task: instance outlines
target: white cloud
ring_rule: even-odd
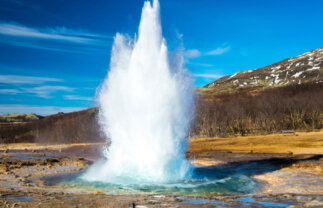
[[[197,49],[193,49],[184,51],[184,53],[183,55],[188,58],[196,58],[201,56],[210,55],[221,55],[228,52],[231,48],[230,46],[225,46],[227,47],[219,47],[214,50],[213,50],[206,52],[201,52]]]
[[[72,88],[64,86],[52,86],[44,85],[46,86],[42,86],[31,88],[21,88],[25,91],[24,92],[35,94],[39,97],[46,98],[51,98],[50,94],[60,91],[71,92],[75,89],[73,88]]]
[[[59,112],[64,112],[64,113],[82,110],[86,109],[85,108],[79,107],[67,107],[47,106],[36,106],[26,105],[6,104],[0,104],[0,114],[20,113],[34,113],[40,115],[48,115],[55,114]]]
[[[213,74],[193,74],[194,77],[207,78],[221,78],[222,76],[223,75]]]
[[[36,49],[47,50],[59,52],[78,53],[84,54],[103,53],[107,53],[106,48],[110,44],[113,37],[111,36],[88,32],[83,30],[77,30],[64,27],[59,27],[37,28],[25,26],[17,23],[11,22],[0,22],[0,42],[5,44],[9,44],[15,46],[26,47]]]
[[[80,100],[93,101],[93,97],[85,97],[73,95],[68,95],[64,96],[66,98],[64,99],[71,100]]]
[[[0,89],[0,93],[3,94],[10,94],[27,93],[34,94],[39,97],[46,98],[50,98],[50,94],[54,93],[59,91],[70,92],[74,91],[74,88],[72,88],[64,86],[59,86],[45,85],[37,86],[37,83],[38,84],[42,84],[48,82],[61,82],[64,80],[60,79],[44,77],[25,76],[11,75],[0,75],[0,84],[25,84],[36,85],[35,87],[21,87],[18,89],[8,88],[4,89]]]
[[[193,50],[188,50],[184,52],[184,56],[188,58],[194,58],[202,56],[201,55],[200,51],[196,49],[191,49]]]
[[[22,93],[22,91],[15,89],[0,89],[0,94],[15,94]]]
[[[41,39],[61,41],[93,45],[98,45],[102,42],[97,38],[112,38],[107,36],[80,31],[76,31],[65,27],[51,28],[39,29],[25,26],[15,23],[8,23],[2,22],[4,23],[0,23],[0,34],[2,35],[18,37],[23,38],[28,38]]]
[[[44,77],[25,76],[11,75],[0,75],[0,83],[7,84],[41,84],[47,82],[61,82],[64,80],[60,79]]]
[[[190,62],[188,62],[187,65],[193,65],[205,67],[213,67],[216,65],[204,63]]]
[[[204,54],[209,55],[221,55],[228,52],[229,51],[231,47],[229,46],[225,46],[227,47],[219,47],[214,50],[210,51]]]

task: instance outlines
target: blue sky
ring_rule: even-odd
[[[97,88],[102,82],[106,75],[109,66],[110,52],[114,35],[118,32],[132,36],[137,32],[143,0],[98,0],[94,1],[76,0],[57,0],[53,1],[35,0],[0,0],[0,114],[15,113],[35,113],[46,115],[61,111],[67,112],[96,106],[95,97]],[[222,76],[232,74],[238,71],[258,68],[323,46],[323,1],[319,0],[243,0],[160,0],[163,34],[167,41],[170,51],[174,51],[181,47],[185,48],[185,56],[186,66],[193,74],[196,86],[202,86]]]

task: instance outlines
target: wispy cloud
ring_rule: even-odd
[[[222,77],[222,75],[214,74],[193,74],[194,77],[207,78],[215,78],[216,79]]]
[[[52,97],[51,95],[57,92],[72,92],[76,89],[67,86],[55,85],[49,85],[58,82],[62,82],[65,80],[55,78],[41,77],[28,76],[8,75],[0,75],[0,84],[3,84],[3,88],[5,85],[5,88],[0,89],[0,94],[14,95],[23,93],[26,94],[31,94],[35,96],[48,99]],[[92,101],[94,97],[89,97],[74,95],[66,95],[63,97],[67,100],[83,100]],[[82,88],[88,90],[92,90],[95,88]]]
[[[80,100],[93,101],[94,100],[93,97],[85,97],[74,95],[66,95],[65,97],[64,95],[65,99],[70,100]]]
[[[186,65],[193,65],[205,67],[213,67],[216,65],[205,63],[191,62],[190,61],[186,63],[188,64]]]
[[[56,27],[38,28],[30,27],[16,23],[10,22],[0,22],[0,35],[8,37],[7,39],[0,39],[4,43],[19,46],[41,49],[58,51],[69,52],[73,52],[79,53],[80,51],[72,47],[72,49],[68,48],[69,49],[64,48],[64,44],[55,44],[55,42],[59,42],[67,44],[86,46],[92,48],[99,48],[106,47],[112,39],[113,37],[111,36],[94,33],[89,32],[81,30],[77,30],[65,27]],[[80,52],[84,52],[84,48]]]
[[[26,105],[6,104],[0,104],[0,114],[20,113],[34,113],[40,115],[48,115],[55,114],[58,112],[62,112],[66,113],[70,112],[77,111],[85,109],[86,108],[78,107],[68,107],[48,106],[40,106]]]
[[[15,89],[0,89],[0,94],[17,94],[22,93],[22,91]]]
[[[101,42],[94,38],[112,38],[107,36],[96,34],[80,31],[78,31],[64,27],[63,27],[40,29],[25,26],[15,23],[0,23],[0,34],[5,35],[26,38],[45,39],[49,40],[64,41],[76,43],[88,44],[92,45],[93,44],[98,44]]]
[[[227,47],[219,47],[214,50],[210,51],[204,54],[207,55],[221,55],[228,52],[231,48],[230,46],[225,46]]]
[[[23,88],[21,89],[25,91],[23,92],[34,94],[39,97],[44,98],[51,98],[51,94],[59,91],[70,92],[74,91],[74,88],[72,88],[64,86],[54,86],[44,85],[46,86],[42,86],[31,88]]]
[[[188,50],[184,52],[184,56],[188,58],[194,58],[202,56],[201,55],[200,51],[196,49],[191,49],[193,50]]]
[[[0,75],[0,83],[7,84],[41,84],[47,82],[61,82],[63,81],[62,79],[43,77],[27,76],[11,75]]]
[[[184,57],[191,58],[195,58],[203,56],[216,55],[221,55],[226,53],[231,50],[231,46],[223,46],[207,52],[201,52],[200,50],[196,49],[192,49],[184,51]]]

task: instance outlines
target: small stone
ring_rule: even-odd
[[[287,199],[289,199],[293,197],[289,194],[283,194],[282,196]]]
[[[16,204],[15,202],[12,206],[12,208],[14,208],[18,206],[17,202]]]
[[[306,202],[305,205],[307,207],[322,207],[323,205],[323,201],[315,200],[311,200],[313,201]]]
[[[159,202],[155,200],[149,200],[148,203],[149,204],[155,205],[155,204]]]

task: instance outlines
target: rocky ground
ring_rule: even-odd
[[[190,196],[146,194],[111,195],[102,192],[66,189],[55,183],[55,179],[75,174],[86,170],[94,161],[100,157],[100,149],[104,144],[96,144],[49,145],[19,144],[0,146],[0,207],[130,207],[235,207],[323,207],[323,155],[317,154],[305,154],[275,153],[239,152],[210,150],[202,152],[188,153],[188,157],[196,166],[213,166],[217,168],[240,171],[263,185],[255,193],[243,195],[224,195]]]

